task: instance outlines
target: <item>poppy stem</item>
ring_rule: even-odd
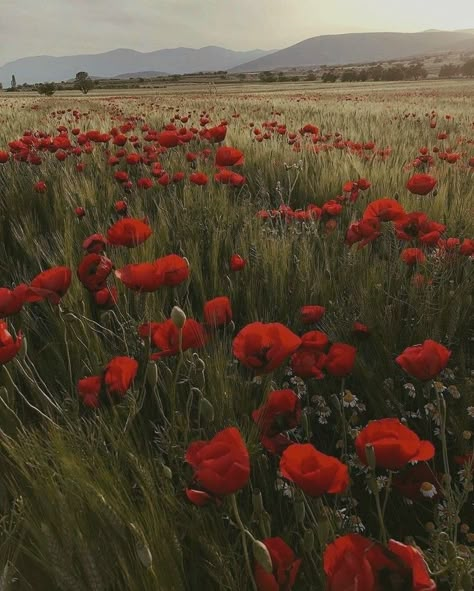
[[[254,591],[258,591],[256,583],[254,577],[251,565],[248,551],[246,534],[249,533],[244,526],[240,516],[236,499],[236,495],[232,493],[231,498],[231,503],[236,522],[238,527],[240,531],[244,555],[246,565],[249,577]]]
[[[347,424],[345,412],[344,407],[345,380],[343,377],[341,381],[340,402],[340,411],[342,423],[343,439],[343,451],[342,458],[344,461],[347,456],[348,452],[348,441]]]

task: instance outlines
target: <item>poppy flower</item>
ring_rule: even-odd
[[[324,367],[330,375],[337,377],[344,377],[351,373],[354,366],[357,350],[355,347],[345,343],[334,343],[330,348],[326,358]]]
[[[8,162],[9,160],[9,153],[5,151],[1,150],[0,151],[0,164],[4,164]]]
[[[116,276],[126,287],[135,291],[146,292],[153,292],[160,288],[163,284],[164,278],[163,270],[154,263],[138,263],[126,265],[122,268],[115,271]]]
[[[451,353],[447,348],[433,340],[427,339],[424,343],[406,348],[396,359],[396,363],[409,375],[423,381],[427,381],[432,379],[438,375],[447,366]]]
[[[174,287],[186,281],[189,277],[190,271],[189,266],[185,258],[175,254],[171,254],[157,259],[154,264],[159,273],[163,275],[162,285],[167,286]]]
[[[186,496],[190,502],[199,507],[201,507],[216,501],[216,498],[204,491],[192,489],[187,488],[185,491]]]
[[[118,300],[118,291],[116,287],[105,287],[93,293],[93,297],[96,304],[99,308],[108,309],[112,308],[117,304]]]
[[[464,239],[460,246],[460,247],[459,251],[461,255],[466,256],[470,256],[474,255],[474,239],[466,239],[468,238]]]
[[[214,175],[215,182],[222,184],[229,184],[234,187],[240,187],[245,184],[247,178],[230,170],[224,168]]]
[[[416,264],[421,264],[426,261],[426,257],[424,253],[421,249],[417,248],[407,248],[402,250],[400,254],[400,259],[408,265],[412,266]]]
[[[283,325],[278,323],[272,323],[266,324],[259,322],[254,322],[244,327],[237,335],[234,339],[232,347],[234,356],[246,367],[254,370],[261,374],[269,373],[278,368],[288,356],[292,354],[301,345],[301,339]]]
[[[220,497],[232,494],[246,486],[250,475],[250,461],[248,451],[238,429],[231,427],[218,432],[210,441],[196,441],[190,444],[185,455],[186,462],[190,464],[194,470],[194,480],[207,492]]]
[[[405,217],[404,207],[395,199],[383,198],[371,202],[366,208],[363,215],[363,219],[372,219],[377,218],[382,222],[393,221]]]
[[[13,315],[21,311],[22,308],[25,301],[25,296],[28,288],[25,284],[21,284],[11,290],[7,288],[0,288],[0,317],[5,317]]]
[[[392,487],[402,495],[407,498],[414,501],[423,501],[429,499],[439,500],[441,487],[439,479],[427,463],[422,462],[415,465],[408,467],[404,472],[396,474],[393,478]]]
[[[72,273],[68,267],[58,266],[44,271],[38,275],[32,280],[25,293],[25,301],[30,302],[38,302],[47,299],[53,304],[58,304],[69,288],[71,281]]]
[[[324,351],[329,343],[329,340],[326,334],[320,331],[311,331],[306,333],[301,336],[301,342],[302,340],[301,348],[306,350],[317,351]]]
[[[114,173],[114,177],[118,182],[123,183],[127,182],[129,178],[128,173],[125,171],[117,171]]]
[[[195,172],[191,174],[189,178],[190,182],[194,184],[199,186],[203,186],[207,184],[208,182],[208,178],[206,174],[201,172]]]
[[[320,321],[326,310],[325,307],[317,305],[309,305],[307,306],[303,306],[300,310],[300,316],[301,322],[305,325],[314,324]]]
[[[82,207],[76,207],[74,211],[75,211],[75,215],[76,215],[78,219],[82,219],[86,214],[86,212],[84,208]]]
[[[109,243],[115,246],[125,246],[129,248],[134,247],[145,242],[149,238],[152,233],[152,230],[147,223],[141,220],[132,218],[125,218],[119,220],[107,230],[107,239]]]
[[[93,234],[85,239],[82,244],[83,249],[90,253],[99,253],[105,250],[105,247],[107,243],[107,239],[101,234]]]
[[[247,262],[244,258],[237,254],[233,254],[230,259],[230,268],[233,272],[240,271],[244,268],[247,263]]]
[[[45,182],[43,181],[38,181],[33,187],[35,192],[38,193],[46,193],[47,189],[47,186]]]
[[[147,177],[144,177],[137,180],[137,188],[147,190],[153,187],[153,180]]]
[[[7,323],[3,321],[0,321],[0,365],[6,364],[14,358],[18,353],[22,344],[22,334],[20,330],[15,339],[9,331]]]
[[[382,235],[380,231],[380,222],[378,218],[367,218],[351,224],[346,232],[345,243],[351,246],[354,244],[359,243],[359,248],[362,248]]]
[[[431,192],[437,184],[437,180],[432,176],[428,174],[418,173],[411,177],[408,181],[406,186],[409,191],[413,194],[424,196]]]
[[[258,409],[252,412],[252,419],[258,426],[263,435],[269,437],[273,437],[282,431],[286,431],[294,428],[299,425],[301,418],[301,405],[300,400],[293,390],[287,389],[269,392],[265,404]]]
[[[242,165],[244,162],[244,154],[239,150],[235,148],[226,146],[222,146],[218,148],[216,153],[215,162],[216,166],[221,167],[226,167]]]
[[[206,324],[214,328],[227,325],[232,321],[232,313],[231,304],[229,298],[224,296],[217,297],[205,303],[203,312],[205,321]]]
[[[323,370],[325,366],[326,359],[326,355],[320,351],[307,349],[303,346],[293,354],[291,358],[291,369],[295,375],[301,378],[311,378],[322,379],[324,376]]]
[[[405,545],[394,540],[390,540],[387,547],[357,534],[348,534],[337,539],[326,547],[323,558],[323,565],[326,576],[326,591],[377,591],[391,587],[390,581],[397,581],[397,588],[409,591],[436,591],[436,583],[431,579],[425,562],[421,553],[414,547]]]
[[[178,135],[176,131],[166,131],[159,133],[157,139],[159,144],[164,147],[168,148],[172,148],[177,146],[181,143]]]
[[[108,394],[124,397],[126,393],[131,386],[136,376],[138,369],[138,362],[134,359],[124,356],[112,358],[106,367],[104,375],[104,382],[107,388]]]
[[[307,494],[314,497],[319,497],[325,494],[339,494],[344,492],[349,484],[349,475],[347,466],[334,457],[321,453],[312,444],[291,444],[283,453],[280,462],[280,471],[285,478],[293,482]]]
[[[420,239],[426,243],[428,238],[428,242],[436,244],[441,236],[441,233],[445,231],[446,226],[430,220],[426,214],[422,212],[412,212],[395,221],[395,233],[400,240],[413,241],[411,240]]]
[[[213,127],[203,131],[203,137],[212,143],[219,143],[224,141],[227,133],[227,126],[223,125]]]
[[[93,253],[89,253],[81,261],[78,267],[77,274],[79,279],[86,289],[93,292],[103,289],[105,286],[106,281],[113,267],[112,261],[105,256]]]
[[[154,322],[140,326],[139,333],[142,338],[151,338],[152,345],[160,351],[152,354],[150,359],[154,360],[179,354],[179,330],[171,318],[161,323]],[[182,331],[182,339],[181,348],[183,352],[189,349],[200,349],[206,344],[206,335],[203,326],[195,320],[191,319],[186,319]]]
[[[362,323],[358,322],[354,322],[353,325],[352,329],[353,333],[359,336],[368,336],[370,333],[368,326]]]
[[[291,591],[295,583],[301,563],[301,559],[297,559],[292,549],[279,537],[267,538],[262,541],[267,549],[271,559],[272,567],[272,572],[268,573],[258,562],[255,562],[254,571],[255,581],[257,585],[258,591]]]
[[[420,439],[416,433],[404,425],[396,417],[370,421],[360,432],[355,441],[356,451],[360,460],[364,465],[368,465],[365,446],[370,445],[374,447],[376,466],[394,471],[399,470],[404,467],[410,462],[423,461],[428,461],[434,456],[435,450],[431,442]]]
[[[102,385],[102,380],[101,376],[93,376],[78,380],[78,394],[84,405],[90,408],[100,408],[100,393]]]
[[[114,207],[115,211],[119,214],[124,216],[127,212],[128,206],[127,202],[123,200],[118,200],[120,201],[115,202]]]

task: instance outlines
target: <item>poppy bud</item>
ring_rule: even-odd
[[[177,306],[174,306],[171,312],[171,319],[175,325],[179,330],[183,329],[184,325],[186,321],[186,315],[182,309]]]
[[[447,556],[449,560],[454,561],[457,557],[457,553],[455,545],[450,541],[446,544],[446,550]]]
[[[165,477],[169,480],[171,480],[173,476],[171,469],[168,466],[164,465],[163,466],[163,472]]]
[[[305,510],[304,499],[302,496],[298,496],[298,497],[295,503],[295,510],[296,518],[299,523],[303,523],[305,518]]]
[[[263,569],[267,573],[272,573],[273,567],[271,557],[269,552],[267,548],[263,542],[253,539],[253,554],[256,561]]]
[[[147,569],[151,568],[153,560],[151,552],[147,544],[143,542],[138,542],[136,546],[136,551],[139,559],[143,566]]]
[[[252,499],[253,509],[256,515],[260,515],[264,510],[263,500],[262,498],[261,491],[258,489],[254,489],[252,495]]]
[[[314,534],[312,530],[311,529],[307,529],[304,533],[303,544],[303,549],[307,552],[312,552],[314,547]]]
[[[156,364],[154,363],[149,363],[146,370],[146,379],[148,384],[152,387],[156,386],[156,385],[158,381],[158,369]]]
[[[372,470],[375,470],[376,466],[376,458],[374,446],[371,444],[366,444],[365,448],[367,463],[368,467]]]
[[[312,434],[310,425],[308,415],[307,413],[303,412],[301,416],[301,422],[305,435],[308,440],[310,439]]]
[[[215,414],[214,412],[214,408],[211,402],[205,397],[201,397],[199,403],[199,409],[201,414],[205,419],[205,420],[209,422],[213,422]]]

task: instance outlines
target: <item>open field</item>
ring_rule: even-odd
[[[468,590],[474,567],[474,518],[472,486],[474,421],[474,81],[427,81],[418,83],[197,85],[182,84],[121,95],[99,92],[84,96],[65,91],[47,99],[29,93],[0,94],[0,316],[0,524],[0,590],[129,591],[290,591],[332,591],[367,590]],[[267,553],[255,540],[266,540]]]

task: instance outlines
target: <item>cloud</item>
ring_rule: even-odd
[[[233,49],[280,48],[319,34],[369,30],[385,30],[412,31],[433,28],[455,29],[474,24],[474,4],[469,0],[451,0],[448,8],[444,0],[431,0],[428,10],[425,2],[398,0],[395,11],[393,4],[376,0],[366,0],[362,3],[348,0],[243,0],[135,0],[126,3],[116,0],[1,0],[0,39],[0,64],[14,59],[31,55],[64,55],[82,53],[96,53],[120,47],[149,51],[165,47],[219,45]]]

